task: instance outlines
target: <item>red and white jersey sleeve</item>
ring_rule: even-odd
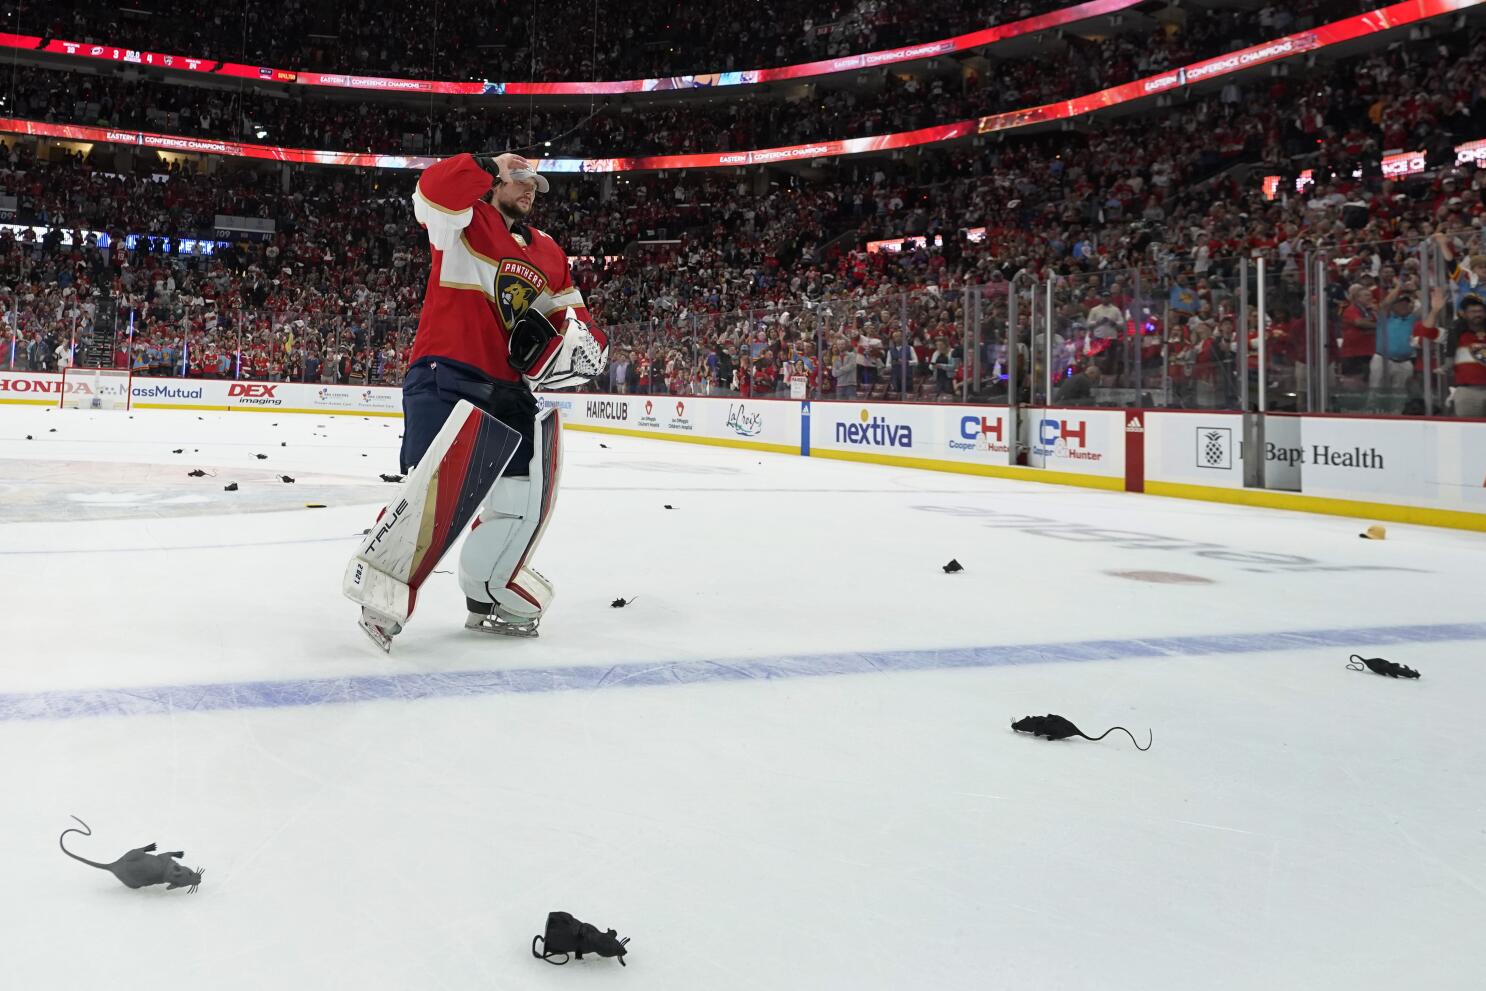
[[[421,173],[413,197],[415,219],[426,228],[432,248],[446,252],[457,242],[474,217],[474,205],[482,200],[491,187],[494,177],[477,165],[470,154],[460,154],[435,164]]]

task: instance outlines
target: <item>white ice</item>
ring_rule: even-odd
[[[1486,535],[1393,525],[1383,543],[1356,538],[1367,522],[568,432],[564,489],[537,563],[559,588],[540,640],[512,642],[463,631],[463,603],[452,575],[435,574],[390,658],[364,640],[338,587],[345,558],[389,491],[401,421],[353,417],[137,411],[131,414],[0,407],[0,987],[20,989],[502,988],[791,989],[1475,989],[1486,969],[1486,672],[1481,591]],[[550,669],[616,665],[599,687],[360,702],[135,714],[19,719],[24,696],[396,674],[524,670],[528,689]],[[132,890],[61,855],[54,840],[75,812],[95,829],[74,848],[101,861],[153,840],[207,871],[199,893]],[[595,957],[556,969],[531,958],[529,944],[553,908],[632,937],[627,967]],[[1062,643],[1112,640],[1111,660],[936,667],[930,650]],[[1356,642],[1318,648],[1282,638],[1241,652],[1141,651],[1142,638],[1357,629]],[[1061,712],[1092,734],[1121,723],[1155,744],[1142,754],[1123,736],[1051,744],[1011,732],[1014,717]],[[1414,683],[1346,671],[1353,650],[1422,669]],[[747,679],[757,669],[799,674],[865,653],[877,659],[846,675]],[[700,659],[671,683],[625,686],[639,672]],[[1112,573],[1156,570],[1207,583],[1153,584]],[[1471,623],[1439,641],[1425,628]]]

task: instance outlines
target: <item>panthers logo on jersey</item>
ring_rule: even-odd
[[[504,327],[508,332],[525,311],[533,305],[547,283],[546,277],[536,268],[525,261],[514,259],[505,259],[499,264],[495,284],[495,303]]]

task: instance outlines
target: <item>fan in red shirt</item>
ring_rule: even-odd
[[[1453,406],[1456,417],[1486,418],[1486,302],[1480,296],[1470,295],[1463,298],[1458,307],[1459,321],[1455,329],[1447,334],[1447,353],[1444,360],[1453,360]],[[1431,308],[1416,328],[1417,336],[1432,340],[1440,337],[1439,318],[1448,300],[1444,288],[1436,288],[1431,294]]]
[[[1340,325],[1339,373],[1343,381],[1357,389],[1364,388],[1375,348],[1377,315],[1371,292],[1365,285],[1353,284],[1348,291],[1348,305],[1342,310]]]

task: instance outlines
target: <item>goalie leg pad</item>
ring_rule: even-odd
[[[536,417],[533,440],[533,453],[528,475],[503,477],[497,482],[481,509],[481,515],[461,550],[459,580],[472,612],[478,612],[475,606],[494,606],[502,616],[518,621],[538,620],[554,595],[551,582],[528,566],[553,511],[560,478],[561,448],[561,424],[556,409],[546,409]]]
[[[397,623],[406,623],[416,603],[417,590],[457,539],[521,443],[520,433],[461,399],[419,462],[384,510],[347,567],[342,591],[348,598]]]

